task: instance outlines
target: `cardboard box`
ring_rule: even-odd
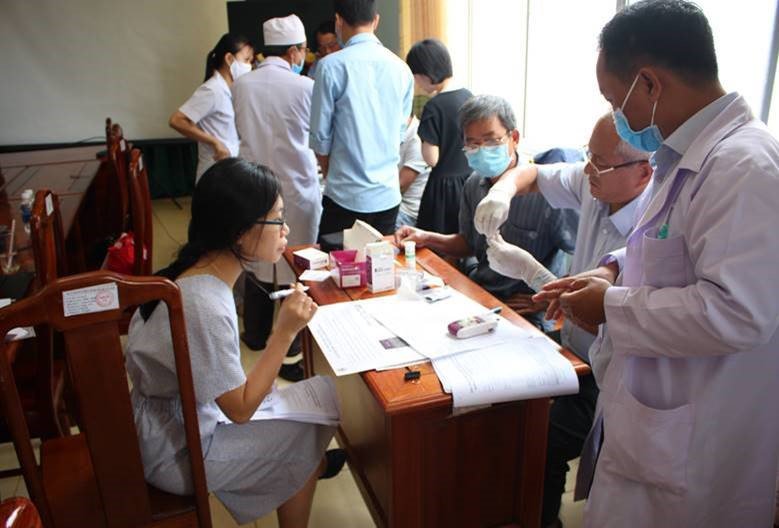
[[[293,252],[293,258],[295,265],[305,269],[313,269],[311,270],[326,268],[328,264],[328,254],[315,248],[307,248]]]
[[[366,262],[356,262],[357,250],[339,250],[330,252],[330,264],[334,272],[333,278],[338,286],[342,288],[357,287],[364,287],[366,284]]]
[[[394,253],[391,244],[385,241],[380,242],[370,243],[365,246],[367,275],[367,283],[368,287],[372,293],[376,293],[395,289]]]

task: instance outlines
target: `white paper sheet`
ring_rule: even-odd
[[[531,334],[501,317],[496,329],[488,334],[464,339],[457,339],[448,333],[448,323],[470,316],[486,314],[491,307],[482,306],[456,290],[452,290],[452,297],[430,304],[417,295],[412,297],[396,295],[372,299],[358,302],[371,315],[388,329],[408,343],[415,350],[428,358],[437,358],[472,350],[494,346],[504,342],[527,338]]]
[[[321,282],[326,280],[330,278],[331,274],[330,270],[314,270],[308,269],[303,272],[299,277],[299,281],[306,281]]]
[[[337,395],[333,381],[330,377],[322,376],[316,376],[288,386],[279,390],[275,389],[265,397],[251,419],[256,420],[279,419],[336,426],[340,418],[340,411]],[[225,423],[231,423],[229,419],[221,412],[217,421]]]
[[[432,363],[445,391],[453,395],[453,406],[457,408],[501,402],[578,393],[578,379],[571,363],[560,354],[554,344],[544,337],[538,336],[517,340],[492,347],[434,359]]]
[[[366,311],[361,302],[346,302],[319,307],[313,319],[309,322],[308,327],[337,376],[409,363],[425,359],[391,331],[383,326]]]
[[[15,341],[35,337],[35,332],[33,327],[17,327],[9,330],[5,337],[5,342]],[[10,298],[0,298],[0,309],[10,305],[14,300]]]

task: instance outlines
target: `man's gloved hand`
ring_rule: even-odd
[[[507,185],[502,185],[500,181],[499,183],[493,186],[485,197],[477,206],[474,217],[474,224],[477,232],[483,234],[489,238],[497,234],[500,227],[508,218],[510,203],[514,195],[514,189]]]
[[[527,251],[515,245],[507,243],[499,233],[488,239],[488,248],[486,252],[490,267],[495,271],[505,276],[525,281],[533,290],[538,291],[544,284],[557,278],[539,262]]]

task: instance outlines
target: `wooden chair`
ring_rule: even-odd
[[[70,430],[70,420],[65,399],[65,393],[67,369],[63,358],[55,358],[55,350],[63,350],[64,346],[61,337],[54,332],[50,326],[44,324],[35,326],[36,339],[9,344],[19,357],[13,364],[13,371],[23,406],[24,417],[32,437],[44,439],[68,435]],[[36,270],[35,289],[41,289],[65,273],[64,240],[57,196],[49,190],[40,190],[36,194],[30,222],[33,253]],[[12,437],[7,418],[0,426],[0,442],[10,442]],[[0,470],[0,477],[20,474],[22,470],[16,468]]]
[[[132,231],[134,236],[135,254],[133,275],[152,275],[152,258],[153,228],[151,204],[147,169],[144,163],[142,154],[139,149],[132,149],[130,157],[129,172],[129,178],[131,222]]]
[[[52,282],[59,277],[67,275],[67,261],[65,251],[65,241],[58,196],[48,189],[41,189],[36,192],[30,223],[32,245],[37,287],[40,288]]]
[[[131,145],[123,136],[123,131],[120,125],[111,121],[110,116],[106,121],[105,128],[107,153],[109,161],[113,169],[113,177],[107,190],[106,201],[106,209],[111,215],[109,219],[111,231],[119,234],[127,228],[129,208],[128,176]]]
[[[174,283],[158,277],[131,277],[108,272],[92,272],[59,279],[32,296],[21,300],[0,312],[0,337],[16,326],[47,324],[64,334],[68,361],[83,423],[82,433],[67,437],[44,440],[40,448],[40,466],[36,461],[5,346],[0,351],[0,403],[8,419],[28,490],[46,526],[55,528],[76,526],[105,527],[153,526],[158,527],[211,526],[210,514],[192,378],[180,292]],[[145,481],[131,404],[118,327],[124,308],[141,304],[158,299],[167,304],[184,421],[190,466],[195,494],[187,497],[171,495],[149,486]],[[110,306],[115,301],[119,308],[68,316],[64,312],[64,293],[91,287],[103,287],[86,298],[86,304]]]

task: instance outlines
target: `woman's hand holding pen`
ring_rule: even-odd
[[[304,292],[302,284],[297,283],[292,286],[295,290],[294,292],[285,298],[281,305],[275,327],[276,331],[290,337],[290,341],[304,328],[313,317],[317,309],[317,304]]]

